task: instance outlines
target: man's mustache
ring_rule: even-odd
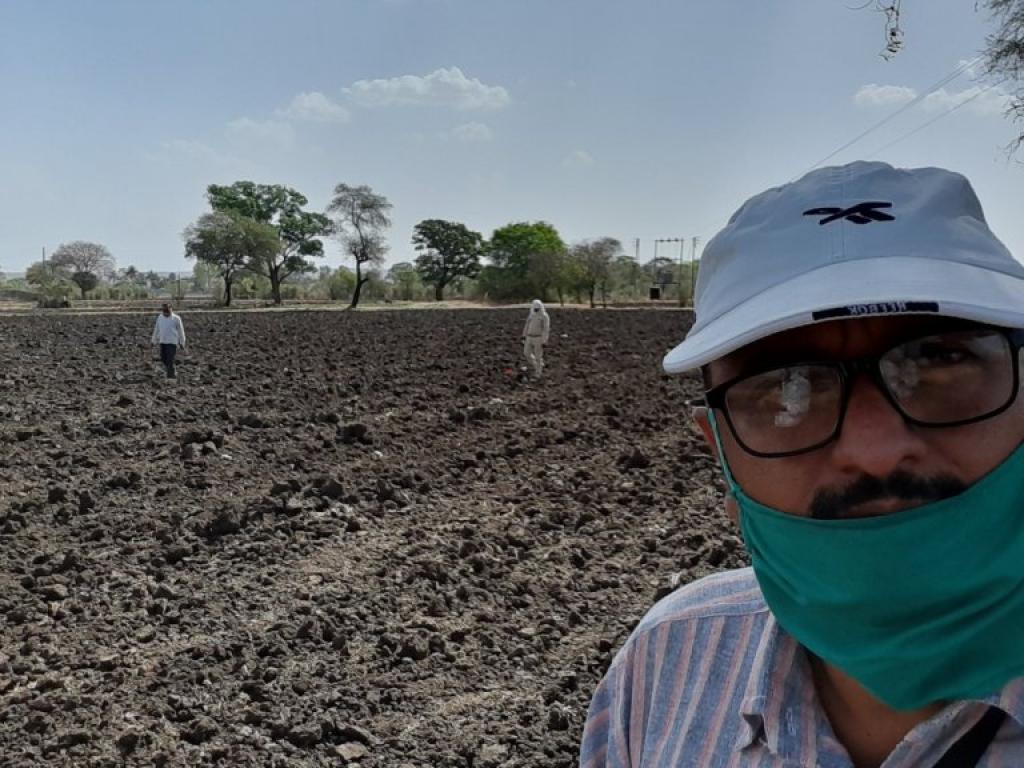
[[[818,492],[811,503],[810,516],[817,519],[840,519],[851,516],[851,512],[858,506],[872,502],[897,499],[913,502],[917,505],[953,497],[965,491],[968,485],[951,475],[939,475],[929,478],[921,477],[902,471],[897,471],[884,478],[864,475],[845,488],[837,490],[827,489]]]

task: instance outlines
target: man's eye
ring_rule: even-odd
[[[967,349],[961,346],[943,345],[923,345],[917,356],[922,365],[954,365],[967,362],[974,357]]]

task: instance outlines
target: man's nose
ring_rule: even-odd
[[[907,423],[872,378],[866,375],[856,375],[852,381],[845,416],[840,433],[832,448],[832,459],[842,471],[885,478],[898,469],[910,470],[918,465],[925,453],[926,446],[916,428]]]

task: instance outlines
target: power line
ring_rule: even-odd
[[[999,81],[1001,82],[992,84],[982,89],[948,109],[910,131],[906,133],[873,152],[869,157],[874,157],[896,144],[915,134],[931,125],[940,119],[947,116],[992,89],[1000,85],[1003,81]]]
[[[914,97],[911,101],[862,132],[835,150],[824,157],[808,169],[805,173],[815,169],[819,167],[833,157],[851,146],[893,119],[922,101],[926,97],[940,88],[958,77],[983,58],[979,55],[974,60],[964,63],[934,84],[924,92]]]

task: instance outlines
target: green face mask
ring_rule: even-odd
[[[781,627],[812,653],[854,678],[879,700],[898,710],[916,709],[938,701],[983,698],[999,691],[1010,680],[1024,674],[1024,443],[1001,464],[958,496],[890,515],[855,519],[821,520],[787,514],[762,505],[744,493],[728,469],[713,412],[708,411],[727,483],[739,506],[741,530],[764,598]]]

